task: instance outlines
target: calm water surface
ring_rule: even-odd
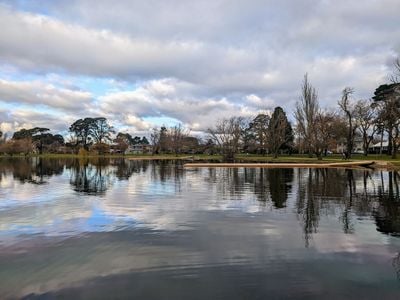
[[[307,169],[183,169],[180,162],[166,161],[132,161],[120,159],[76,160],[9,159],[0,161],[0,298],[129,299],[322,299],[400,299],[400,178],[398,172]]]

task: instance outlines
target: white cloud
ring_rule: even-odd
[[[71,115],[64,115],[59,113],[53,112],[43,111],[34,109],[18,108],[11,111],[5,114],[0,111],[0,117],[2,121],[0,124],[0,129],[4,132],[10,135],[15,131],[25,128],[42,127],[51,129],[54,132],[62,132],[67,131],[69,126],[76,118]]]
[[[71,90],[63,88],[58,88],[53,85],[38,81],[9,81],[0,79],[0,100],[4,102],[12,102],[36,105],[45,105],[50,107],[68,110],[82,110],[82,108],[86,107],[92,102],[92,95],[88,92],[85,91]]]
[[[128,126],[133,127],[137,130],[135,131],[143,131],[150,130],[152,126],[153,125],[148,122],[143,121],[142,119],[137,117],[133,115],[125,115],[124,122],[124,124]]]
[[[236,103],[224,98],[189,97],[185,94],[189,92],[185,83],[170,79],[168,80],[152,81],[143,85],[135,90],[111,93],[99,98],[100,110],[109,112],[114,115],[116,119],[124,120],[125,124],[134,126],[138,130],[142,130],[150,128],[151,124],[142,120],[146,117],[167,117],[177,119],[190,128],[198,130],[205,130],[213,124],[218,118],[239,115],[248,117],[255,116],[261,106],[265,108],[272,103],[267,100],[263,103],[261,99],[254,106],[254,102],[248,107],[240,103]]]
[[[0,131],[3,132],[8,133],[6,132],[11,132],[13,129],[13,124],[8,122],[1,122],[0,125]]]
[[[5,62],[15,64],[25,69],[39,71],[60,70],[97,76],[106,76],[110,74],[116,76],[148,76],[152,74],[167,74],[176,65],[187,64],[191,61],[195,60],[202,48],[201,43],[186,41],[172,41],[168,43],[150,39],[133,39],[123,35],[115,34],[107,30],[98,30],[88,29],[78,25],[67,24],[47,17],[25,13],[15,12],[0,5],[0,27],[9,29],[0,31],[0,58]]]
[[[69,118],[77,118],[89,115],[103,115],[125,128],[131,126],[137,130],[144,130],[153,124],[145,120],[154,116],[175,119],[197,130],[203,130],[214,122],[216,118],[237,114],[249,116],[275,105],[282,106],[289,114],[298,97],[303,74],[308,72],[312,83],[318,90],[322,106],[335,106],[341,91],[345,86],[355,87],[356,97],[369,98],[377,86],[385,81],[389,70],[387,63],[399,54],[400,28],[397,24],[400,4],[397,0],[367,0],[362,3],[343,1],[260,1],[204,1],[186,2],[171,0],[150,2],[136,1],[97,1],[95,6],[91,0],[71,1],[43,1],[39,4],[22,2],[4,1],[7,5],[0,5],[0,26],[8,30],[0,30],[0,101],[18,103],[33,107],[39,103],[58,111],[66,112]],[[69,80],[84,75],[94,82],[101,78],[109,81],[112,88],[99,91]],[[10,123],[21,122],[9,114],[2,122]],[[21,74],[28,75],[35,74],[35,81],[18,78]],[[45,10],[46,16],[40,15]]]

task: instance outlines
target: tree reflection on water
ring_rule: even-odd
[[[47,183],[48,178],[54,175],[61,175],[64,170],[64,165],[66,164],[66,160],[53,160],[38,158],[2,158],[0,165],[0,182],[5,175],[11,175],[15,179],[23,183],[39,184],[43,184]]]
[[[400,232],[399,212],[399,187],[397,178],[399,176],[397,171],[379,171],[379,173],[368,170],[363,171],[345,170],[309,169],[307,170],[299,170],[298,175],[298,189],[296,205],[298,214],[301,218],[307,247],[312,234],[318,231],[318,224],[321,212],[328,212],[337,208],[341,211],[339,220],[341,221],[343,228],[343,232],[347,234],[353,233],[354,229],[354,219],[352,215],[359,217],[373,216],[378,230],[383,233],[397,236]],[[378,173],[380,176],[381,180],[376,180]],[[375,177],[370,176],[374,173]]]
[[[98,159],[90,161],[85,159],[86,160],[77,160],[71,165],[69,167],[71,171],[70,174],[70,183],[74,188],[75,191],[95,195],[103,194],[109,187],[112,183],[113,179],[113,169],[109,166],[110,162],[109,159]]]
[[[164,160],[156,161],[101,158],[91,159],[56,159],[28,158],[24,159],[2,159],[0,166],[0,182],[8,175],[22,183],[37,184],[46,184],[52,176],[58,176],[67,171],[70,184],[74,191],[89,195],[103,195],[115,182],[128,180],[133,176],[148,176],[149,181],[173,184],[176,193],[182,193],[183,180],[199,181],[203,180],[223,198],[231,200],[241,200],[252,194],[261,207],[271,206],[275,210],[293,210],[297,215],[303,231],[306,246],[308,246],[313,235],[318,232],[321,215],[339,215],[344,234],[352,234],[355,229],[355,218],[373,218],[378,231],[388,235],[396,236],[400,235],[400,202],[399,171],[386,171],[335,169],[273,169],[251,168],[217,168],[184,170],[181,162]]]

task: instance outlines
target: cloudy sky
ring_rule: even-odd
[[[158,1],[112,0],[16,0],[0,1],[0,130],[10,132],[23,127],[41,126],[65,133],[70,124],[78,118],[89,116],[105,116],[121,131],[133,133],[145,132],[153,126],[183,124],[195,131],[202,131],[220,117],[235,115],[251,116],[279,105],[284,107],[291,118],[294,104],[299,96],[302,78],[307,71],[312,84],[317,88],[322,106],[335,107],[342,89],[347,85],[355,88],[355,98],[369,98],[377,86],[386,81],[394,58],[400,54],[400,0],[394,0],[299,0],[295,1],[283,0],[206,0],[200,1],[166,0]]]

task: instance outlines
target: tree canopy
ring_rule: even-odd
[[[112,126],[108,124],[107,119],[103,117],[99,117],[95,118],[86,118],[77,120],[69,127],[69,131],[75,135],[75,144],[83,147],[87,150],[89,146],[93,143],[102,143],[107,141],[111,141],[111,134],[115,132]]]

